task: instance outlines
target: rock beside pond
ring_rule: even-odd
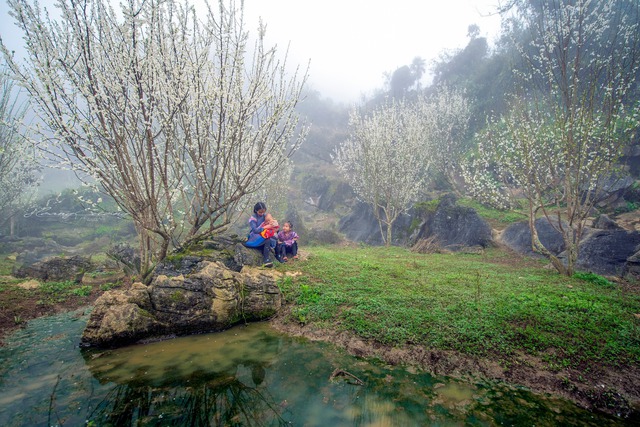
[[[125,290],[113,290],[106,292],[96,301],[94,309],[82,336],[82,346],[113,347],[169,336],[221,331],[241,322],[268,319],[282,307],[282,295],[276,283],[282,274],[275,271],[245,266],[240,272],[232,271],[220,262],[202,260],[197,270],[187,275],[168,276],[163,274],[157,275],[148,287],[140,282]]]

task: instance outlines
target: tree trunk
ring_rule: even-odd
[[[531,212],[529,219],[529,226],[531,235],[532,247],[532,251],[539,253],[548,258],[554,267],[560,274],[565,275],[570,275],[567,270],[567,269],[559,258],[550,252],[541,242],[538,235],[537,231],[535,227],[535,213]]]

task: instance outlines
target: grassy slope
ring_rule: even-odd
[[[585,279],[561,277],[553,270],[545,269],[542,263],[493,249],[482,255],[460,254],[417,254],[401,248],[364,247],[356,248],[314,247],[308,260],[279,267],[284,270],[301,270],[303,275],[285,279],[281,286],[287,300],[292,304],[290,321],[349,331],[363,338],[394,346],[415,344],[443,350],[453,350],[475,356],[492,358],[507,367],[514,354],[528,354],[542,359],[552,371],[567,368],[589,370],[598,366],[621,367],[640,364],[640,294],[635,286],[610,283],[596,276]]]

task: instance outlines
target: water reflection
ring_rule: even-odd
[[[31,321],[28,327],[12,336],[0,350],[0,426],[79,425],[104,426],[272,426],[283,425],[306,426],[464,426],[528,425],[547,426],[564,425],[581,426],[632,425],[633,421],[620,420],[582,410],[569,402],[533,394],[524,390],[488,383],[467,384],[446,378],[435,378],[423,372],[354,358],[331,345],[296,339],[276,333],[266,324],[252,324],[216,334],[195,336],[107,351],[81,351],[76,347],[87,317],[80,312]],[[355,385],[341,378],[329,379],[336,368],[344,369],[364,381],[364,385]]]
[[[274,361],[282,347],[282,338],[269,333],[263,328],[242,328],[220,334],[203,335],[104,352],[88,351],[83,352],[88,369],[101,384],[116,384],[88,417],[100,425],[181,425],[198,426],[221,425],[284,425],[288,423],[281,416],[284,410],[262,385],[266,376],[266,371]]]

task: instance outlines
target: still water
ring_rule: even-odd
[[[263,322],[242,326],[220,333],[194,336],[106,351],[81,351],[77,346],[87,318],[83,311],[34,320],[9,338],[5,347],[0,347],[0,426],[277,426],[553,426],[557,425],[590,426],[625,425],[624,421],[582,410],[569,402],[499,385],[463,383],[413,370],[355,358],[329,344],[313,342],[280,334]],[[351,374],[331,378],[336,368]]]

